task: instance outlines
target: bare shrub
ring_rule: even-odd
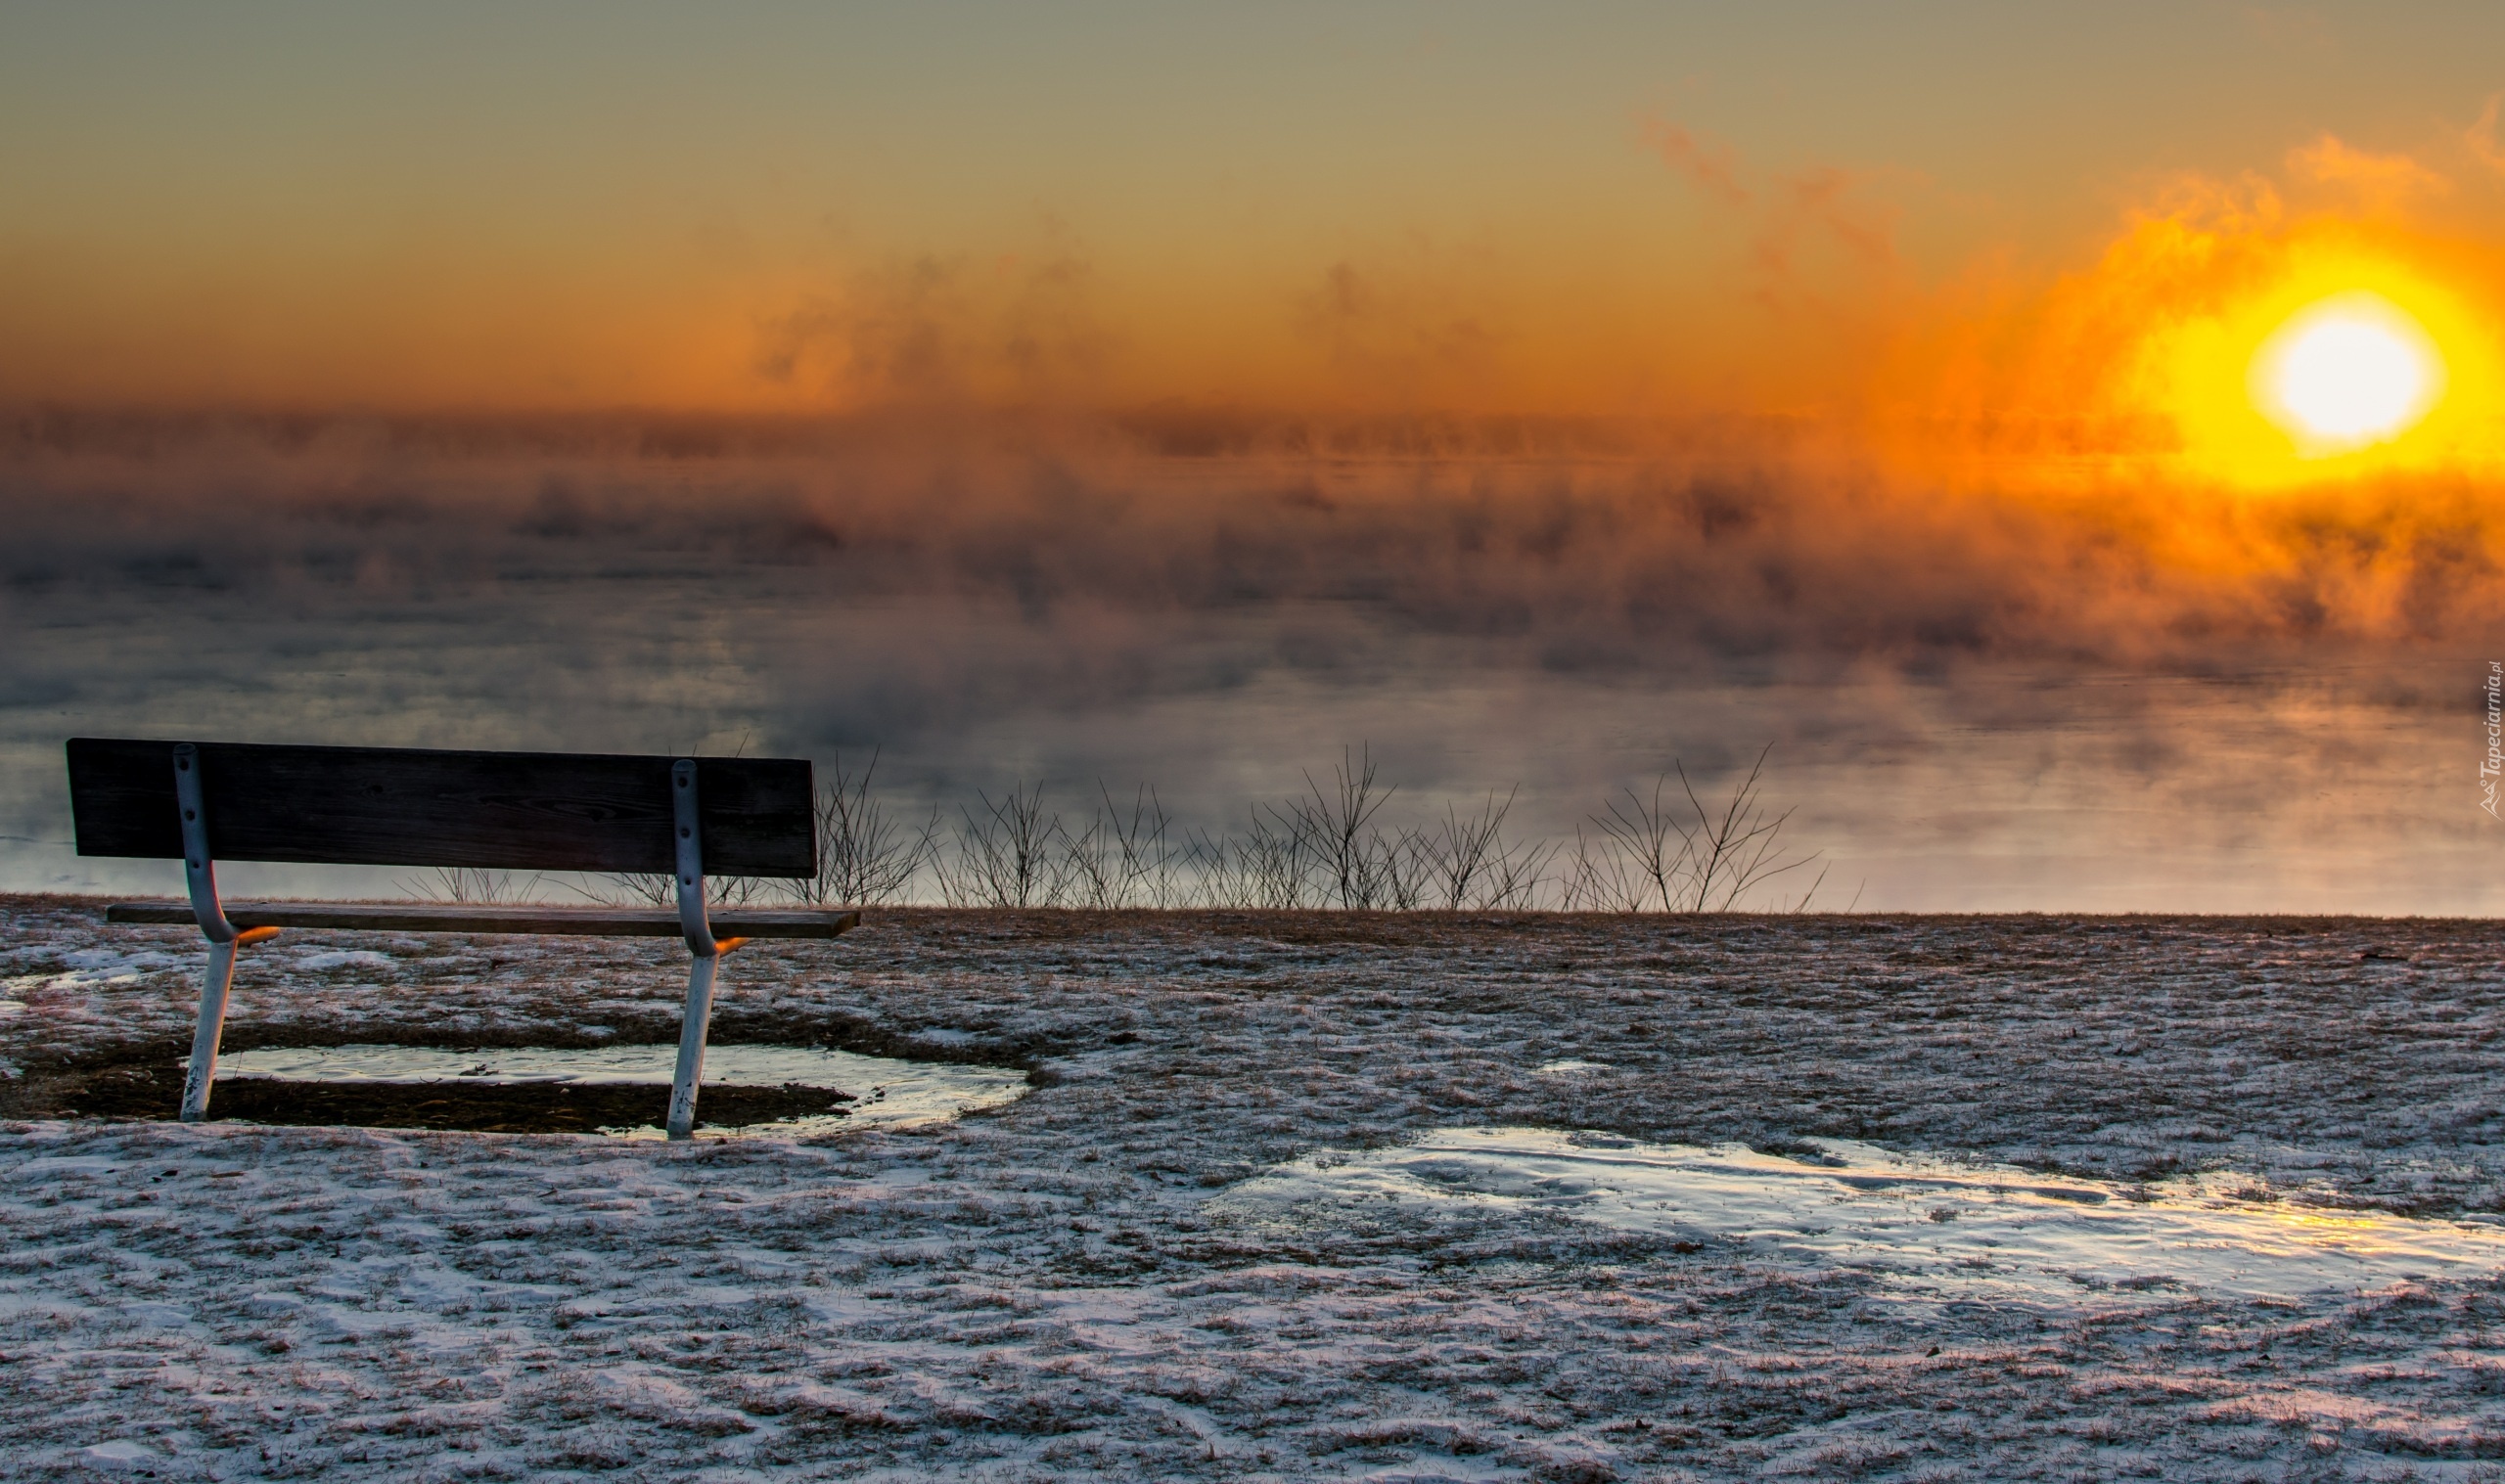
[[[1553,843],[1526,846],[1507,841],[1502,826],[1520,788],[1517,785],[1500,803],[1491,789],[1478,814],[1465,818],[1448,802],[1445,821],[1437,833],[1421,837],[1421,848],[1428,856],[1429,874],[1426,894],[1433,904],[1450,910],[1527,907],[1535,900],[1547,864],[1560,848]]]
[[[1294,809],[1254,805],[1243,837],[1195,832],[1189,838],[1187,863],[1200,881],[1199,900],[1211,907],[1282,909],[1310,905],[1314,871],[1309,835]]]
[[[872,796],[877,753],[856,774],[838,760],[815,801],[819,872],[797,884],[719,877],[710,885],[716,904],[737,907],[776,890],[808,905],[884,904],[934,890],[949,906],[1022,907],[1406,910],[1563,910],[1617,913],[1729,913],[1761,899],[1763,911],[1807,912],[1827,879],[1823,869],[1798,897],[1768,894],[1778,879],[1818,860],[1786,852],[1782,835],[1794,812],[1765,801],[1766,747],[1725,797],[1709,804],[1677,760],[1646,790],[1625,788],[1567,840],[1520,840],[1505,832],[1520,787],[1488,791],[1471,814],[1452,801],[1424,829],[1385,820],[1398,789],[1383,785],[1369,746],[1344,750],[1327,787],[1308,771],[1301,796],[1253,804],[1239,829],[1178,831],[1154,787],[1142,782],[1123,804],[1100,779],[1096,805],[1074,825],[1048,807],[1044,789],[1019,781],[998,800],[980,791],[944,841],[938,805],[917,828]],[[427,892],[456,901],[512,900],[528,893],[493,872],[435,872]],[[617,875],[582,894],[605,902],[672,907],[675,887],[667,875]]]
[[[1767,745],[1719,810],[1707,807],[1679,763],[1659,778],[1649,797],[1626,788],[1623,801],[1612,800],[1606,815],[1592,817],[1605,841],[1602,851],[1588,850],[1578,831],[1575,879],[1569,900],[1595,911],[1733,912],[1749,892],[1809,863],[1815,856],[1784,857],[1779,838],[1794,810],[1771,813],[1761,794]],[[1677,796],[1664,799],[1672,776],[1682,785]],[[1815,883],[1794,911],[1804,909]]]
[[[1491,864],[1484,877],[1485,884],[1475,906],[1483,910],[1519,910],[1536,907],[1540,887],[1547,878],[1546,870],[1562,848],[1557,842],[1519,844],[1499,838],[1491,858]]]
[[[1059,815],[1046,816],[1040,787],[1029,793],[1022,780],[998,802],[979,790],[982,813],[962,809],[964,824],[957,832],[954,866],[942,873],[942,888],[949,905],[1007,907],[1057,905],[1067,886],[1068,858],[1054,848],[1065,833]]]
[[[676,877],[666,873],[612,873],[599,877],[600,885],[592,890],[570,884],[569,888],[588,900],[605,906],[643,907],[675,910],[677,903]],[[790,883],[777,878],[726,876],[706,877],[707,904],[712,907],[749,907],[788,892]]]
[[[614,873],[601,877],[601,888],[597,890],[573,889],[590,900],[610,906],[649,906],[659,908],[674,908],[676,904],[676,885],[674,877],[666,873]]]
[[[1313,865],[1310,837],[1290,816],[1256,807],[1242,848],[1252,889],[1252,907],[1295,908],[1308,905]]]
[[[706,877],[709,906],[746,907],[788,894],[792,881],[788,878],[728,876]]]
[[[1764,763],[1772,748],[1768,743],[1719,813],[1709,814],[1680,770],[1683,791],[1698,823],[1688,836],[1692,861],[1686,911],[1733,911],[1746,893],[1775,877],[1806,866],[1814,856],[1783,859],[1779,835],[1795,810],[1788,808],[1769,816],[1760,791]]]
[[[1127,881],[1102,807],[1079,832],[1059,832],[1059,856],[1052,864],[1052,883],[1046,894],[1049,901],[1097,910],[1106,910],[1121,905]]]
[[[878,905],[898,899],[938,847],[939,814],[936,804],[918,830],[906,826],[870,792],[879,755],[875,749],[868,763],[855,775],[844,768],[839,753],[833,761],[831,782],[819,785],[813,804],[819,865],[814,877],[790,883],[786,890],[804,905]]]
[[[1216,908],[1247,908],[1253,905],[1252,889],[1243,867],[1245,857],[1230,836],[1223,833],[1214,835],[1196,830],[1187,832],[1184,848],[1184,867],[1198,886],[1189,899],[1201,905]]]
[[[1647,873],[1631,869],[1608,835],[1596,840],[1577,828],[1572,857],[1568,861],[1562,884],[1562,906],[1566,911],[1634,913],[1648,909],[1651,878]]]
[[[1624,801],[1610,800],[1607,814],[1592,817],[1614,857],[1609,895],[1627,904],[1618,911],[1685,911],[1693,832],[1675,817],[1676,799],[1663,803],[1668,774],[1657,779],[1649,799],[1627,788]]]
[[[1116,852],[1119,875],[1114,905],[1166,908],[1178,905],[1186,894],[1176,877],[1181,858],[1170,833],[1171,822],[1151,786],[1140,784],[1127,813],[1113,801],[1100,781],[1100,792],[1104,798],[1105,836]]]
[[[536,874],[526,882],[519,884],[506,873],[483,868],[438,867],[419,878],[402,880],[401,886],[415,895],[457,904],[492,905],[527,901],[544,877]]]
[[[1408,831],[1369,832],[1365,853],[1368,865],[1367,879],[1373,891],[1368,906],[1396,911],[1415,911],[1428,904],[1435,874],[1435,860],[1429,835]]]
[[[1352,911],[1384,906],[1389,884],[1383,874],[1398,854],[1396,846],[1388,847],[1378,834],[1369,838],[1370,826],[1395,789],[1376,790],[1377,768],[1367,747],[1352,760],[1344,748],[1343,762],[1335,767],[1335,787],[1327,793],[1307,772],[1308,795],[1289,803],[1287,819],[1292,830],[1302,838],[1320,873],[1325,903]]]

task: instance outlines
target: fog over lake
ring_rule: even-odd
[[[1365,747],[1395,791],[1382,820],[1418,826],[1520,786],[1509,824],[1524,836],[1569,837],[1622,787],[1645,789],[1677,759],[1710,795],[1770,744],[1765,788],[1809,866],[1783,885],[1825,909],[2265,911],[2478,914],[2498,910],[2497,823],[2479,807],[2493,578],[2442,543],[2488,520],[2457,492],[2400,491],[2290,513],[2269,538],[2301,560],[2187,566],[2134,532],[2155,492],[2074,506],[1907,487],[1804,456],[1677,453],[1571,439],[1183,437],[1170,429],[752,427],[23,419],[0,463],[11,539],[0,553],[0,888],[174,892],[173,867],[73,855],[60,744],[69,736],[795,755],[878,764],[880,790],[918,815],[1026,783],[1070,816],[1150,784],[1180,826],[1221,830]],[[228,890],[400,889],[404,874],[233,866]]]

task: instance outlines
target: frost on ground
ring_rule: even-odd
[[[715,1039],[1024,1068],[1030,1093],[951,1123],[673,1146],[607,1139],[90,1122],[49,1116],[93,1069],[182,1055],[198,950],[180,931],[105,928],[90,902],[8,902],[1,1092],[0,1438],[14,1477],[1025,1477],[2505,1479],[2505,1274],[2483,1259],[2505,1201],[2498,1147],[2503,926],[2464,922],[2004,919],[1655,920],[886,913],[835,944],[754,945],[730,962]],[[668,944],[296,934],[246,956],[227,1043],[238,1052],[332,1045],[597,1048],[669,1040],[682,963]],[[2273,1265],[2272,1241],[2312,1251],[2304,1273]]]

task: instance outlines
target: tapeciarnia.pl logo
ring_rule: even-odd
[[[2485,755],[2481,767],[2482,808],[2493,818],[2499,818],[2499,774],[2505,771],[2505,661],[2491,660],[2483,685],[2485,707]]]

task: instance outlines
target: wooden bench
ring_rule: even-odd
[[[812,772],[808,761],[267,745],[73,738],[66,744],[78,855],[184,860],[190,904],[115,903],[107,921],[127,923],[197,922],[210,948],[180,1116],[187,1122],[205,1117],[237,951],[286,928],[684,937],[693,957],[666,1130],[672,1140],[690,1137],[720,957],[751,938],[834,938],[859,922],[850,910],[707,911],[706,875],[806,878],[816,874]],[[216,860],[671,875],[677,910],[448,904],[372,905],[307,902],[221,903],[213,875]]]

